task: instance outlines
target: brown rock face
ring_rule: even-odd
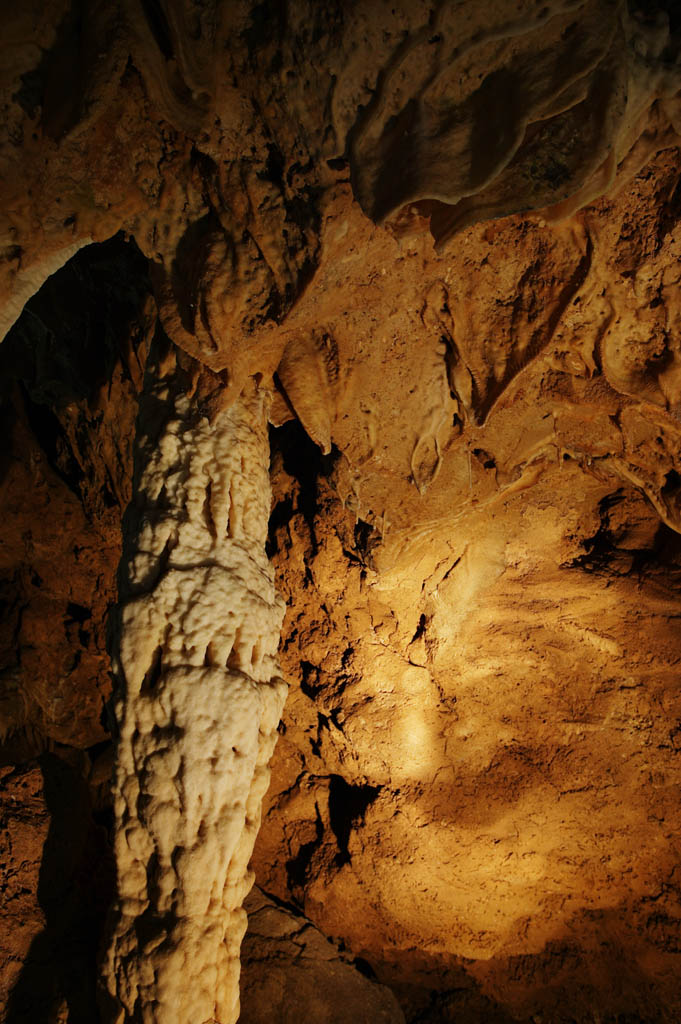
[[[242,997],[241,1024],[269,1024],[273,1019],[285,1024],[295,1024],[303,1018],[337,1024],[350,1020],[362,1024],[404,1024],[404,1017],[395,997],[389,990],[367,977],[366,964],[363,973],[327,939],[304,918],[275,903],[255,888],[244,905],[249,915],[249,928],[242,947]]]
[[[259,883],[282,898],[298,898],[315,923],[365,957],[424,1019],[519,1019],[584,1020],[636,1010],[644,1020],[678,1014],[677,758],[676,753],[679,587],[681,558],[676,519],[679,442],[675,358],[666,347],[678,315],[675,262],[678,233],[666,218],[675,201],[679,170],[666,157],[637,180],[635,187],[555,231],[518,220],[468,232],[445,264],[416,246],[388,264],[398,290],[375,284],[368,307],[376,328],[365,345],[337,346],[338,405],[326,428],[340,450],[316,461],[290,425],[275,437],[272,553],[290,604],[281,648],[286,672],[302,684],[290,697],[273,769],[275,781],[255,856]],[[361,338],[359,295],[372,288],[354,278],[352,258],[387,242],[370,228],[361,247],[349,240],[349,263],[332,262],[353,339]],[[326,320],[328,335],[344,338],[340,311]],[[417,994],[419,987],[441,989],[437,998]]]
[[[214,962],[229,948],[231,979],[220,1015],[235,1014],[239,930],[212,895],[225,857],[178,860],[178,848],[206,851],[206,799],[213,780],[222,797],[211,828],[233,827],[241,882],[228,908],[236,923],[266,770],[263,753],[252,807],[228,779],[239,750],[229,709],[216,715],[227,676],[241,679],[264,654],[248,600],[219,585],[225,511],[248,498],[245,441],[199,444],[244,393],[270,406],[273,506],[266,548],[287,607],[278,655],[290,688],[253,864],[257,878],[242,990],[243,1021],[576,1022],[679,1021],[681,960],[681,694],[681,225],[681,25],[675,3],[560,0],[465,3],[96,2],[73,7],[57,0],[6,11],[0,48],[0,286],[2,461],[0,467],[0,810],[2,910],[0,973],[2,1022],[96,1022],[96,954],[111,890],[111,817],[110,654],[121,653],[145,704],[119,749],[118,863],[136,862],[119,959],[146,991],[143,1010],[132,987],[118,1009],[133,1024],[161,1017],[154,957],[175,1015],[198,991],[191,964],[173,969],[161,941],[194,891],[216,908]],[[181,712],[151,691],[162,676],[159,650],[181,684]],[[265,577],[266,498],[261,499],[252,555]],[[267,495],[267,421],[258,420],[260,495]],[[111,608],[125,600],[132,629],[112,642]],[[208,1013],[226,972],[214,969],[199,1003]],[[188,533],[175,559],[156,526]],[[164,372],[175,365],[187,376],[177,395],[163,388]],[[143,457],[154,472],[130,508]],[[122,527],[138,546],[120,571]],[[245,536],[254,532],[255,512],[240,517]],[[191,817],[196,843],[178,843]],[[182,458],[163,466],[180,435]],[[160,354],[155,385],[147,356]]]
[[[340,937],[417,1007],[417,986],[444,990],[427,1019],[503,1019],[502,1010],[523,1021],[543,1012],[552,1020],[591,1020],[590,1013],[625,1013],[633,1004],[644,1019],[663,1019],[668,1006],[677,1007],[678,941],[676,722],[680,712],[675,683],[680,651],[676,629],[681,547],[635,491],[608,487],[569,465],[547,469],[531,493],[509,496],[496,516],[473,511],[461,524],[446,560],[420,582],[416,596],[404,571],[392,585],[368,566],[366,544],[321,478],[312,545],[304,512],[297,509],[278,533],[286,538],[276,556],[287,588],[296,588],[283,641],[286,668],[300,675],[303,687],[289,698],[255,862],[260,885],[284,898],[297,898],[321,930]],[[556,492],[572,492],[572,504],[556,508]]]
[[[148,292],[145,262],[135,247],[115,239],[93,252],[83,253],[47,283],[30,304],[0,350],[5,434],[2,481],[3,533],[0,542],[0,577],[5,611],[0,634],[0,669],[4,686],[0,706],[0,735],[13,737],[15,746],[23,731],[29,750],[41,749],[47,739],[85,749],[108,738],[101,723],[104,701],[110,695],[109,664],[106,648],[106,618],[116,598],[115,573],[120,554],[120,522],[131,491],[133,431],[151,318],[146,308]]]
[[[113,865],[104,830],[93,822],[90,798],[79,771],[83,766],[73,757],[73,767],[51,754],[43,754],[38,762],[0,769],[0,882],[3,898],[0,914],[0,992],[4,1019],[11,1022],[34,1020],[92,1020],[95,1013],[96,953],[101,923],[111,893]]]

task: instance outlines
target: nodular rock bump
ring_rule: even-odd
[[[204,416],[197,392],[187,394],[181,370],[153,381],[140,412],[139,471],[123,554],[124,598],[119,614],[115,666],[121,683],[116,712],[119,727],[115,787],[115,852],[119,885],[104,972],[109,999],[104,999],[106,1020],[144,1024],[185,1024],[189,1021],[234,1024],[239,1014],[239,950],[247,922],[242,902],[254,879],[247,866],[259,825],[261,802],[269,780],[268,766],[287,689],[277,672],[277,649],[284,606],[277,594],[264,550],[270,503],[266,394],[252,386],[228,407]],[[161,424],[153,416],[162,408]]]

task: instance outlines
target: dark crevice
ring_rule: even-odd
[[[217,530],[212,511],[212,481],[209,480],[206,487],[203,509],[204,520],[211,536],[215,539],[217,538]]]
[[[314,756],[321,757],[322,735],[324,729],[329,730],[329,718],[321,712],[317,712],[317,738],[315,739],[310,738],[310,744],[312,752]]]
[[[274,506],[270,515],[268,537],[266,543],[266,555],[270,559],[279,552],[279,546],[277,537],[277,533],[280,528],[287,526],[293,515],[293,503],[291,498],[287,496],[286,498],[280,501]]]
[[[284,517],[290,509],[292,515],[294,511],[301,513],[309,530],[313,556],[318,552],[318,542],[315,529],[315,520],[318,509],[318,479],[329,477],[340,454],[335,447],[329,455],[322,454],[319,448],[309,437],[298,420],[292,420],[279,427],[270,427],[270,443],[272,453],[281,452],[285,472],[298,481],[299,487],[295,510],[289,500],[275,507],[269,528],[268,553],[277,551],[276,530],[284,524]]]
[[[159,0],[141,0],[141,5],[152,34],[161,53],[168,60],[172,59],[174,55],[171,32],[164,12]]]
[[[27,421],[50,466],[76,497],[82,502],[85,475],[74,453],[65,431],[55,413],[46,405],[38,404],[32,400],[24,384],[20,380],[19,385],[24,401],[24,407]]]
[[[676,498],[681,490],[681,476],[674,468],[666,474],[664,484],[661,489],[661,494],[665,499]]]
[[[369,962],[360,956],[354,958],[353,965],[362,975],[372,981],[376,981],[377,977],[376,973]]]
[[[155,650],[153,655],[151,664],[144,677],[140,690],[140,694],[152,694],[156,689],[160,680],[162,672],[162,647],[159,645]]]
[[[302,674],[301,683],[301,689],[305,695],[312,699],[318,694],[322,687],[320,683],[320,671],[318,667],[307,661],[302,660],[300,664]]]
[[[319,809],[315,807],[316,812],[315,829],[315,838],[301,845],[296,855],[285,863],[289,885],[292,890],[304,887],[313,855],[322,841],[324,829]]]
[[[568,564],[572,568],[578,568],[589,573],[598,573],[608,570],[615,556],[617,549],[616,538],[610,527],[610,510],[622,501],[621,490],[604,497],[599,504],[600,525],[594,535],[583,540],[584,554],[577,557]]]
[[[411,643],[415,642],[425,635],[427,623],[427,619],[425,614],[421,614],[416,630],[412,638]]]
[[[354,545],[357,556],[362,565],[371,565],[372,559],[372,552],[375,547],[380,544],[381,538],[379,531],[371,524],[358,518],[354,528]]]
[[[111,744],[110,740],[103,740],[87,748],[85,752],[87,753],[91,763],[93,763],[104,754],[108,754],[111,748]]]
[[[263,0],[263,2],[254,7],[250,13],[250,24],[241,34],[247,46],[254,59],[256,53],[263,50],[272,43],[283,38],[286,29],[287,13],[286,0]]]
[[[480,448],[473,448],[472,453],[485,469],[491,470],[496,469],[496,462],[493,456],[488,452]]]
[[[284,184],[285,159],[283,154],[279,147],[274,143],[268,143],[267,148],[268,154],[264,170],[257,175],[262,179],[282,189]]]
[[[614,528],[611,521],[611,512],[624,498],[623,492],[619,490],[604,497],[599,504],[600,525],[592,536],[583,540],[584,553],[565,564],[569,568],[576,568],[591,574],[614,577],[637,575],[656,569],[675,570],[681,566],[681,535],[664,524],[660,523],[650,544],[642,547],[626,547],[626,535],[621,536],[621,528]],[[673,494],[677,483],[675,479],[676,471],[672,470],[668,475],[670,490]]]
[[[336,863],[339,867],[350,862],[349,841],[352,828],[362,821],[369,806],[376,800],[382,789],[380,785],[375,786],[368,784],[349,784],[340,775],[331,775],[329,785],[329,816],[331,828],[335,835],[339,851],[336,857]]]
[[[91,609],[74,602],[67,602],[66,612],[68,617],[71,621],[81,624],[82,625],[92,617]]]

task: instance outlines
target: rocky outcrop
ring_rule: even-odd
[[[290,696],[254,861],[258,883],[283,900],[297,900],[320,930],[339,937],[399,993],[408,1019],[437,1022],[461,1019],[587,1021],[631,1012],[655,1022],[679,1013],[677,982],[679,962],[678,814],[677,693],[680,544],[642,494],[569,459],[545,464],[531,486],[508,491],[498,506],[475,503],[452,522],[428,522],[430,543],[405,547],[389,571],[377,571],[387,541],[340,504],[333,487],[333,461],[317,460],[317,475],[300,471],[313,457],[295,458],[300,440],[285,426],[276,467],[273,557],[288,605],[282,641],[283,671],[302,680]]]
[[[276,904],[255,887],[244,904],[249,916],[249,925],[242,948],[242,999],[241,1024],[267,1024],[274,1020],[284,1024],[295,1024],[302,1020],[342,1024],[350,1020],[359,1024],[404,1024],[404,1016],[392,992],[372,979],[367,965],[362,965],[364,974],[348,955],[341,952],[302,916]]]

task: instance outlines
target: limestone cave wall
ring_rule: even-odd
[[[277,676],[274,621],[286,605],[277,660],[289,688],[251,864],[256,880],[242,952],[242,1022],[673,1022],[681,1018],[681,635],[681,22],[674,2],[425,2],[54,2],[4,10],[0,62],[0,282],[2,451],[0,566],[0,1018],[4,1023],[193,1020],[207,1005],[181,955],[159,1011],[156,977],[176,961],[136,919],[120,920],[132,859],[140,905],[163,890],[174,905],[228,869],[238,832],[197,866],[128,853],[137,815],[152,837],[150,802],[165,816],[157,775],[138,764],[143,728],[120,711],[130,687],[145,690],[146,758],[180,758],[176,821],[158,834],[180,833],[219,775],[221,808],[197,827],[195,844],[239,818],[252,846],[258,820],[232,767],[243,734],[230,705],[213,715],[227,678],[266,685]],[[249,844],[242,844],[211,952],[199,943],[193,964],[228,962],[219,1024],[231,1019]],[[245,599],[219,583],[234,552],[216,525],[243,501],[242,524],[270,618],[238,620]],[[97,990],[111,928],[127,971],[153,994],[115,1018]],[[191,664],[192,696],[170,715],[148,676],[184,672]],[[252,743],[259,803],[280,704]],[[268,428],[272,501],[267,531],[267,481],[250,495],[246,459],[255,444],[266,466]],[[155,535],[170,521],[185,523],[176,553]],[[173,573],[193,581],[181,600],[162,603]],[[236,427],[245,396],[258,405],[257,427]],[[184,451],[180,464],[163,460],[173,443]],[[186,640],[190,618],[202,643]]]

